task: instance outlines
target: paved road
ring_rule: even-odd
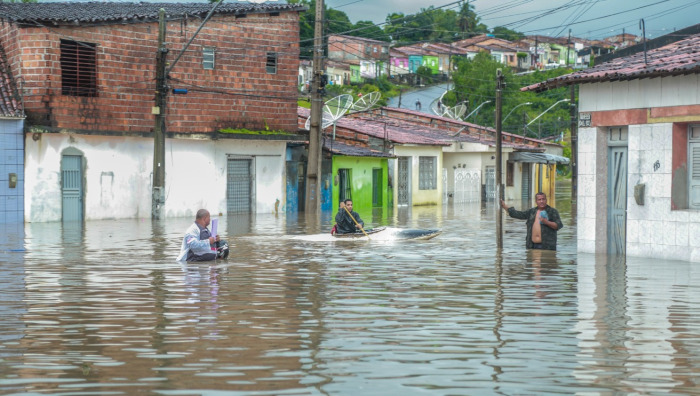
[[[403,93],[400,97],[391,98],[388,102],[388,107],[398,107],[406,109],[417,110],[416,105],[416,99],[421,102],[421,111],[429,114],[433,114],[430,109],[430,104],[444,93],[447,88],[447,83],[443,84],[440,84]],[[399,98],[401,102],[401,106],[399,106]]]

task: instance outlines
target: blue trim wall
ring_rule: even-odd
[[[0,119],[0,224],[20,223],[24,223],[24,137],[23,133],[24,119]],[[10,187],[10,174],[15,174],[17,177],[16,187]]]

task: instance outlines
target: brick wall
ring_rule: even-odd
[[[21,27],[6,22],[0,26],[0,41],[5,47],[16,77],[21,77],[28,123],[59,129],[144,133],[153,131],[154,119],[151,110],[154,104],[155,86],[155,65],[158,29],[157,23],[143,23],[74,27]],[[275,16],[264,14],[251,14],[244,18],[232,16],[215,16],[208,22],[170,73],[170,87],[189,89],[188,95],[168,95],[167,131],[179,133],[206,133],[222,128],[272,129],[295,132],[297,119],[296,109],[299,44],[298,13],[288,12]],[[65,96],[61,94],[60,39],[69,39],[97,44],[97,71],[98,97]],[[168,61],[173,61],[201,23],[200,18],[168,22],[166,42],[169,50]],[[202,47],[216,47],[216,70],[204,70],[202,64]],[[266,72],[267,52],[277,52],[277,73],[271,74]]]

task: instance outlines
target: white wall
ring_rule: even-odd
[[[628,125],[628,157],[626,251],[628,256],[646,257],[700,262],[700,210],[671,210],[672,156],[672,123]],[[580,112],[589,112],[622,109],[641,109],[688,105],[697,105],[700,101],[700,75],[691,75],[610,83],[584,84],[580,87]],[[605,243],[607,237],[603,223],[608,216],[604,209],[606,197],[600,194],[607,179],[604,169],[595,165],[607,161],[607,148],[597,141],[607,129],[602,128],[579,128],[578,161],[578,251],[595,253],[597,244]],[[634,198],[634,187],[639,183],[646,184],[644,205],[638,205]],[[659,166],[655,171],[654,164],[658,161]]]
[[[627,81],[580,85],[579,98],[580,112],[587,112],[658,107],[665,107],[694,104],[700,103],[700,94],[697,89],[700,85],[700,75],[695,74],[691,75]]]
[[[25,150],[26,165],[25,206],[25,222],[61,221],[61,207],[60,164],[62,152],[69,147],[79,150],[84,155],[84,207],[86,220],[117,218],[149,218],[151,214],[151,204],[153,140],[149,138],[113,137],[59,134],[37,134],[38,140],[34,141],[31,135],[27,136]],[[198,208],[207,208],[213,213],[226,213],[227,154],[255,156],[255,210],[259,213],[273,213],[276,199],[280,199],[280,207],[285,203],[285,157],[286,143],[282,141],[228,140],[186,140],[166,139],[166,157],[165,217],[193,216]]]
[[[396,145],[394,149],[394,154],[398,157],[411,157],[411,188],[410,192],[412,205],[437,205],[442,203],[443,185],[442,179],[443,159],[441,146],[412,146]],[[437,190],[419,190],[419,156],[432,156],[437,157]],[[398,202],[398,189],[394,187],[394,202]],[[395,171],[394,180],[398,180],[398,165]]]

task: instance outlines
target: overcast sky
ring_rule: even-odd
[[[482,22],[490,28],[502,26],[527,34],[537,34],[551,36],[566,36],[571,28],[573,36],[592,39],[607,37],[625,32],[641,36],[640,19],[644,17],[647,36],[653,38],[696,24],[700,23],[700,0],[470,0]],[[407,14],[414,14],[429,7],[457,10],[459,2],[454,0],[325,0],[326,6],[345,12],[353,23],[362,20],[369,20],[375,23],[384,23],[387,15],[394,12]],[[149,2],[208,2],[208,0],[141,0]],[[286,0],[271,0],[285,4]],[[38,0],[42,2],[67,0]],[[111,0],[135,2],[140,0]],[[246,0],[223,0],[229,2]]]
[[[489,28],[503,26],[529,34],[538,34],[554,36],[566,36],[570,27],[573,35],[582,38],[600,38],[622,33],[624,27],[626,32],[641,36],[639,21],[644,17],[647,37],[657,37],[685,27],[700,23],[700,0],[470,0],[481,19]],[[454,0],[325,0],[327,6],[346,12],[353,24],[360,20],[370,20],[376,23],[384,22],[390,12],[401,12],[405,14],[413,14],[431,6],[457,10],[457,5]]]

